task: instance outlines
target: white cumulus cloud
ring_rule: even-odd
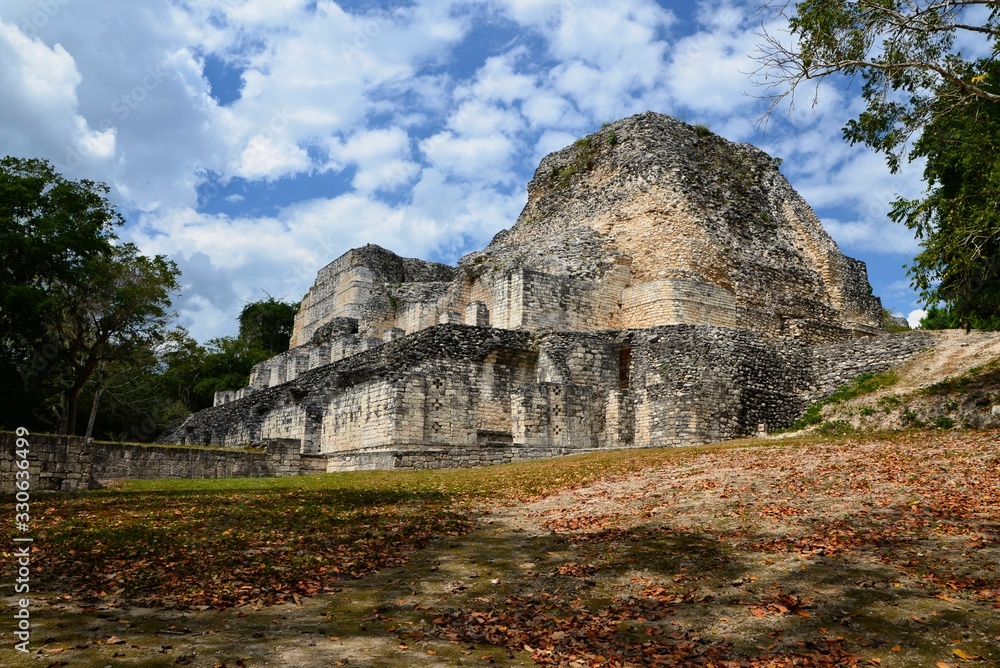
[[[927,314],[926,310],[922,309],[915,309],[917,310],[910,311],[906,318],[910,327],[914,329],[919,328],[921,322]]]

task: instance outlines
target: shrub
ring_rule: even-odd
[[[839,403],[874,392],[897,383],[899,379],[895,371],[890,370],[882,373],[868,373],[860,375],[848,383],[840,386],[829,396],[810,405],[805,412],[792,426],[792,430],[799,430],[812,425],[820,424],[823,420],[821,413],[824,405]],[[887,414],[892,409],[883,407],[883,402],[890,398],[886,397],[879,401],[879,405]],[[865,407],[861,409],[863,415],[872,415],[875,411],[869,408],[870,412],[865,412]],[[896,397],[895,402],[901,403]]]
[[[814,402],[808,407],[806,411],[792,426],[792,430],[797,431],[809,426],[821,423],[823,419],[821,413],[824,404],[821,402]]]
[[[883,412],[887,414],[902,405],[902,401],[898,395],[892,394],[881,398],[878,400],[877,405]]]
[[[842,420],[836,420],[834,421],[827,421],[820,425],[817,430],[818,433],[829,436],[844,436],[853,432],[853,427],[849,422]]]

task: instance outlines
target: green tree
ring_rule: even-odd
[[[929,189],[921,199],[895,201],[890,216],[914,230],[923,247],[910,268],[911,279],[928,306],[942,302],[962,327],[995,327],[999,326],[1000,269],[997,258],[1000,218],[995,209],[1000,187],[1000,164],[995,161],[1000,120],[997,108],[1000,101],[1000,68],[990,59],[967,59],[958,46],[975,39],[994,54],[1000,52],[1000,6],[997,2],[920,0],[806,0],[799,2],[768,2],[765,7],[788,19],[790,36],[764,32],[758,56],[758,82],[767,87],[772,107],[793,97],[800,84],[837,75],[860,79],[865,109],[843,129],[847,141],[864,144],[885,155],[891,171],[897,171],[913,136],[918,137],[909,158],[927,157],[924,176]]]
[[[756,73],[757,83],[765,87],[773,108],[783,101],[793,102],[800,85],[836,75],[862,79],[861,94],[867,106],[858,119],[848,124],[847,137],[853,141],[861,141],[889,155],[891,165],[896,168],[907,139],[929,121],[934,103],[956,104],[975,99],[990,102],[1000,102],[1000,95],[988,84],[990,75],[962,56],[956,44],[970,35],[994,47],[1000,34],[1000,12],[996,3],[973,0],[806,0],[797,3],[774,0],[765,3],[762,10],[788,20],[789,35],[762,31],[756,59],[760,66]],[[977,22],[971,12],[986,9],[986,20]]]
[[[927,310],[925,316],[921,319],[920,324],[921,329],[930,330],[953,329],[959,326],[957,320],[947,307],[943,307],[938,305],[931,305]]]
[[[0,275],[0,343],[2,387],[24,398],[19,407],[28,409],[40,420],[55,421],[62,433],[75,433],[79,396],[102,364],[123,359],[160,341],[170,316],[170,295],[177,287],[177,267],[161,256],[150,258],[142,256],[134,245],[117,243],[114,230],[125,222],[106,198],[108,187],[91,181],[68,181],[43,160],[7,158],[0,161],[0,245],[4,255]],[[4,423],[25,418],[5,412],[2,416]]]
[[[955,325],[967,328],[1000,329],[1000,148],[1000,105],[974,97],[961,104],[953,104],[952,82],[945,82],[941,86],[929,120],[911,153],[912,158],[925,157],[924,178],[928,188],[920,199],[897,199],[890,214],[891,218],[912,228],[921,240],[922,249],[908,271],[927,303],[944,302]],[[1000,90],[1000,63],[981,63],[976,67],[986,73],[985,88]]]
[[[207,352],[183,327],[178,327],[169,332],[160,357],[160,362],[163,368],[160,378],[163,392],[173,400],[180,402],[188,411],[193,412],[209,406],[197,392],[198,383],[202,380],[204,363]]]
[[[171,396],[163,377],[163,347],[139,351],[126,359],[104,362],[99,366],[80,399],[81,413],[89,410],[89,417],[85,434],[108,440],[149,441],[159,434],[165,426],[189,413],[183,403]]]
[[[5,346],[5,353],[26,344],[37,348],[45,343],[49,333],[48,326],[60,305],[52,287],[56,285],[80,285],[89,280],[89,263],[111,254],[114,231],[124,220],[105,198],[109,191],[106,185],[86,180],[70,181],[58,174],[47,161],[7,157],[0,160],[0,251],[3,260],[0,264],[0,344]]]
[[[146,354],[164,341],[168,325],[173,318],[170,296],[177,288],[178,269],[172,262],[160,256],[149,258],[141,255],[133,244],[116,245],[109,256],[89,265],[90,280],[87,285],[55,285],[61,304],[60,314],[54,321],[54,332],[66,353],[64,358],[68,371],[68,386],[64,391],[63,433],[75,434],[79,396],[98,368],[110,362],[124,362]]]
[[[201,370],[201,377],[195,386],[194,393],[199,407],[211,406],[214,399],[214,393],[218,391],[240,389],[248,385],[250,373],[254,365],[272,356],[268,352],[252,345],[243,339],[232,337],[221,337],[209,341]]]
[[[300,304],[283,302],[268,295],[268,299],[246,304],[239,317],[239,338],[249,343],[251,347],[255,347],[275,355],[288,350],[290,338],[293,330],[295,316]]]

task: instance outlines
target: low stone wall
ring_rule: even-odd
[[[677,325],[628,332],[622,341],[631,347],[629,389],[633,397],[634,444],[663,447],[682,446],[708,443],[755,435],[761,423],[772,429],[788,427],[807,406],[802,395],[810,385],[813,373],[806,348],[794,342],[774,342],[750,331],[701,325]]]
[[[810,402],[829,395],[838,387],[865,373],[878,373],[908,363],[923,351],[936,346],[936,340],[932,334],[920,330],[859,339],[842,343],[823,345],[812,348],[813,364],[817,370],[814,391],[807,397]]]
[[[19,450],[27,450],[30,491],[73,491],[90,488],[90,456],[88,443],[82,438],[69,438],[46,435],[28,435],[23,437],[28,444],[25,449],[17,445],[18,435],[5,432],[0,434],[0,493],[8,494],[15,491],[16,474],[18,470]]]
[[[324,454],[327,463],[326,472],[368,470],[417,470],[482,467],[590,452],[594,449],[555,447],[534,447],[517,444],[487,444],[483,446],[458,448],[442,447],[429,447],[416,443],[412,449],[406,447],[395,449]]]
[[[298,475],[301,468],[298,441],[278,439],[268,441],[262,451],[254,451],[155,446],[120,443],[89,442],[83,438],[33,434],[26,436],[31,487],[35,491],[77,491],[99,487],[104,481],[120,479],[264,477]],[[16,452],[17,436],[11,433],[0,433],[0,493],[15,492],[15,474],[18,469]]]

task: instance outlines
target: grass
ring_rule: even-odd
[[[929,386],[921,390],[923,394],[933,396],[941,396],[953,394],[965,394],[969,389],[971,385],[986,383],[995,383],[1000,382],[1000,357],[982,365],[971,368],[958,377],[949,377],[939,382]]]
[[[828,405],[842,403],[858,397],[870,394],[882,389],[895,385],[899,380],[899,375],[893,370],[880,373],[868,373],[862,374],[845,384],[838,387],[831,395],[809,405],[804,413],[792,426],[793,432],[810,426],[823,423],[823,408]],[[837,423],[828,428],[829,435],[842,435],[846,432],[842,429],[843,425]]]
[[[480,469],[411,472],[374,471],[275,478],[132,480],[111,489],[48,498],[31,508],[40,568],[32,575],[43,592],[74,592],[73,599],[90,604],[109,599],[151,606],[224,608],[250,604],[270,604],[332,590],[340,580],[362,577],[384,568],[401,565],[416,550],[441,537],[462,535],[472,530],[474,517],[483,503],[517,503],[689,457],[708,450],[738,449],[753,444],[753,440],[699,448],[614,451]],[[0,540],[9,543],[11,527],[1,528]]]
[[[841,403],[895,385],[899,380],[899,375],[893,370],[880,373],[867,373],[859,376],[848,383],[837,388],[835,392],[827,398],[827,403]]]

